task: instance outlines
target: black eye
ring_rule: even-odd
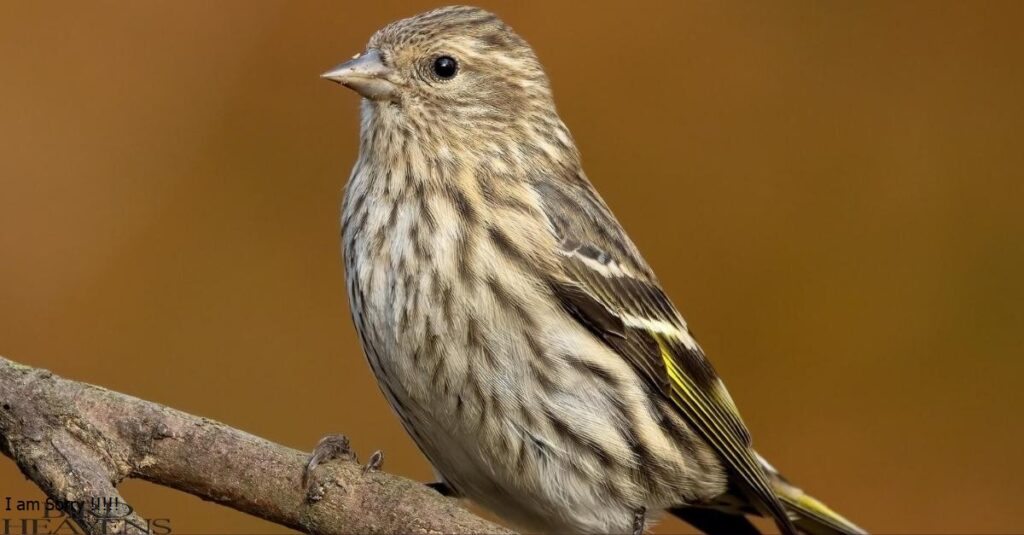
[[[441,56],[436,58],[433,64],[434,73],[439,77],[443,79],[451,79],[458,73],[458,62],[453,58],[449,56]]]

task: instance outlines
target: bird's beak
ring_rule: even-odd
[[[352,59],[322,74],[321,78],[336,82],[355,91],[364,97],[373,100],[391,100],[395,95],[396,85],[387,79],[392,72],[383,62],[379,51],[371,48],[364,53],[356,56]]]

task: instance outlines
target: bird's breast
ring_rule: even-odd
[[[609,480],[599,488],[616,488],[626,501],[640,503],[652,492],[667,504],[680,495],[675,476],[639,485],[633,437],[644,435],[663,445],[656,462],[662,472],[675,474],[683,484],[696,474],[679,447],[670,446],[656,421],[641,381],[611,350],[570,317],[549,294],[538,265],[529,258],[526,241],[543,239],[542,231],[516,213],[461,207],[458,199],[442,194],[421,196],[373,187],[371,177],[357,172],[349,186],[343,206],[343,244],[350,304],[366,355],[383,391],[408,431],[441,474],[460,490],[499,509],[505,506],[521,511],[558,506],[593,510],[592,495],[586,483],[589,474],[601,474]],[[521,486],[552,471],[561,474],[552,480],[566,482],[530,495],[541,504],[515,502]],[[580,491],[567,497],[566,484]],[[633,422],[627,434],[622,422]]]

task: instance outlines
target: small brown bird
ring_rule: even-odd
[[[584,174],[572,136],[556,112],[548,80],[530,45],[493,14],[473,7],[446,7],[395,22],[376,32],[363,53],[322,76],[357,91],[363,98],[360,152],[345,193],[342,242],[351,310],[368,360],[382,390],[406,428],[443,480],[436,487],[474,500],[527,530],[563,533],[640,533],[648,516],[667,509],[708,532],[758,533],[743,514],[769,516],[783,533],[863,533],[860,529],[788,483],[751,448],[751,439],[728,392],[644,259]]]

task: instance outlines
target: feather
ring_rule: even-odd
[[[561,271],[550,281],[553,292],[568,313],[630,363],[661,395],[666,396],[715,451],[737,480],[738,486],[757,509],[773,519],[783,533],[795,533],[784,507],[773,490],[767,474],[751,448],[749,434],[724,386],[677,311],[634,246],[604,203],[583,175],[579,173],[571,180],[547,180],[536,184],[543,209],[558,240]]]

